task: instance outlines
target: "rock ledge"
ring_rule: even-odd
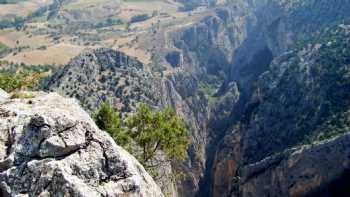
[[[114,143],[113,139],[106,133],[98,129],[86,112],[82,110],[75,100],[64,98],[55,93],[35,93],[33,99],[7,99],[0,104],[0,185],[3,196],[89,196],[93,197],[100,196],[142,196],[159,197],[163,196],[159,188],[135,158]]]

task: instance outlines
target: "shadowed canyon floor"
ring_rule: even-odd
[[[56,92],[63,96],[76,98],[84,109],[91,114],[106,100],[125,116],[134,112],[139,102],[144,102],[155,108],[172,107],[186,122],[189,128],[190,147],[188,151],[189,158],[184,162],[171,161],[163,170],[167,175],[155,179],[166,196],[229,196],[233,197],[276,196],[348,196],[349,192],[344,186],[349,182],[349,137],[350,83],[349,79],[350,51],[350,3],[346,0],[333,1],[313,0],[300,1],[294,0],[279,1],[275,0],[203,0],[179,1],[151,0],[99,1],[62,0],[45,3],[40,13],[25,17],[23,23],[18,28],[15,23],[0,29],[0,43],[4,45],[0,51],[0,56],[7,66],[13,62],[28,64],[58,64],[57,69],[43,86],[46,91]],[[4,14],[4,18],[11,20],[12,15]],[[174,172],[182,175],[172,179]],[[0,10],[6,8],[0,4]]]

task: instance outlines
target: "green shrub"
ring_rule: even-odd
[[[41,84],[42,86],[43,82],[47,77],[45,74],[39,73],[24,73],[14,74],[4,73],[0,73],[0,88],[8,92],[11,92],[17,90],[36,90],[41,89]]]
[[[172,109],[168,108],[162,111],[152,112],[149,106],[141,104],[138,109],[137,113],[132,116],[128,119],[128,126],[130,134],[133,140],[140,146],[142,150],[142,154],[138,157],[139,161],[147,168],[152,166],[147,166],[147,162],[151,160],[155,157],[157,151],[160,150],[164,151],[169,159],[176,160],[181,160],[185,159],[187,155],[188,143],[187,129],[185,123],[177,117],[175,113]]]
[[[45,85],[49,79],[51,75],[55,71],[57,67],[54,65],[27,65],[22,63],[20,64],[11,63],[6,61],[0,61],[0,81],[1,83],[0,87],[4,89],[8,89],[10,91],[21,89],[28,90],[39,90],[44,89]]]
[[[0,0],[0,4],[13,4],[24,1],[26,0]]]
[[[24,80],[22,76],[17,76],[5,74],[0,74],[0,88],[8,92],[11,92],[17,89],[20,89],[23,85],[24,87]]]
[[[201,1],[199,0],[188,0],[183,2],[183,6],[179,8],[179,12],[180,11],[184,12],[191,11],[197,8],[201,5]]]
[[[0,42],[0,54],[4,53],[5,52],[9,49],[6,45]]]
[[[122,126],[122,122],[119,113],[114,110],[108,103],[105,102],[101,104],[100,108],[97,112],[93,117],[96,123],[96,124],[99,128],[108,132],[116,142],[117,144],[126,148],[126,146],[130,140],[129,136]]]
[[[119,113],[114,110],[108,103],[102,103],[99,110],[93,116],[96,123],[99,128],[108,132],[118,144],[124,147],[136,157],[152,175],[157,176],[154,172],[157,166],[149,165],[149,161],[155,159],[156,153],[160,150],[164,151],[167,157],[167,160],[163,161],[157,161],[158,165],[168,161],[168,159],[172,160],[183,160],[187,157],[188,141],[187,127],[184,122],[177,117],[174,111],[168,108],[162,111],[152,111],[149,106],[142,104],[139,106],[137,112],[127,119],[127,125],[123,126],[123,122],[120,117]],[[140,147],[140,151],[135,151],[139,148],[132,148],[128,146],[131,142],[135,142]]]
[[[140,14],[142,15],[138,15],[134,16],[131,18],[129,23],[135,23],[144,21],[149,19],[150,18],[148,14]]]
[[[104,21],[100,22],[95,25],[96,28],[102,28],[111,26],[116,25],[120,25],[125,24],[123,23],[125,22],[120,19],[108,18]]]

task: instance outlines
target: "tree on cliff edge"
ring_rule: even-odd
[[[112,106],[110,106],[107,102],[103,102],[105,103],[102,103],[99,110],[93,115],[93,119],[94,119],[96,124],[100,129],[108,132],[118,145],[125,147],[128,143],[130,140],[130,138],[127,132],[122,126],[122,121],[118,112],[115,111]]]
[[[127,119],[127,124],[123,127],[123,122],[120,117],[119,113],[114,110],[108,103],[102,103],[100,108],[94,116],[94,120],[99,128],[108,132],[113,137],[117,144],[122,146],[132,153],[148,170],[152,170],[168,160],[183,160],[187,157],[188,141],[188,134],[187,128],[183,120],[179,119],[176,114],[172,109],[168,108],[162,111],[152,111],[148,105],[140,104],[136,113]],[[157,153],[161,149],[165,154],[167,160],[163,161],[157,161],[157,166],[152,162],[155,158]],[[136,143],[139,148],[129,147],[132,142]]]
[[[176,114],[172,109],[168,108],[162,111],[157,111],[155,112],[151,111],[150,107],[144,104],[140,104],[137,113],[132,116],[128,119],[128,124],[129,132],[133,140],[140,146],[142,150],[142,154],[138,157],[139,161],[147,167],[153,167],[149,166],[148,162],[154,158],[158,150],[163,150],[169,160],[184,160],[187,155],[188,144],[188,139],[187,128],[185,124],[182,120],[178,118]]]

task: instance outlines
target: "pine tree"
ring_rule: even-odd
[[[113,137],[117,144],[123,146],[141,162],[149,172],[153,173],[155,167],[161,165],[169,160],[183,160],[187,157],[188,141],[188,134],[187,128],[183,120],[179,119],[173,109],[168,108],[162,111],[152,111],[148,105],[140,104],[136,113],[128,118],[127,125],[124,125],[118,113],[107,103],[102,103],[99,110],[93,116],[95,121],[99,128],[108,132]],[[148,162],[153,160],[160,149],[166,154],[166,161],[158,161],[157,166],[151,166],[153,165]],[[127,146],[133,143],[142,149],[138,152],[138,148]]]
[[[115,111],[112,106],[111,106],[106,102],[105,102],[101,104],[100,108],[97,112],[93,117],[96,123],[96,124],[100,129],[108,132],[116,142],[117,144],[126,148],[126,146],[130,140],[130,138],[128,134],[122,126],[122,121],[118,112]]]
[[[138,158],[141,163],[147,167],[147,162],[154,158],[158,150],[164,151],[169,159],[182,160],[186,158],[187,154],[188,143],[187,130],[185,123],[177,117],[175,113],[172,109],[168,108],[163,111],[152,112],[149,106],[142,104],[138,107],[138,110],[136,114],[129,118],[128,122],[128,126],[130,134],[134,141],[140,146],[142,150],[142,154]]]

